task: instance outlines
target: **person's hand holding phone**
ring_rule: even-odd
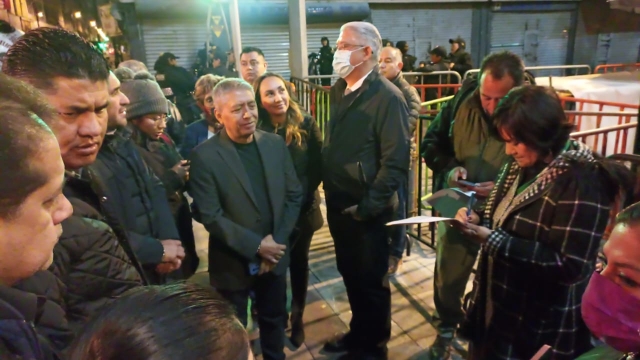
[[[190,162],[187,160],[182,160],[176,164],[171,170],[177,173],[179,177],[185,179],[185,181],[188,180],[189,176]]]
[[[460,186],[459,181],[460,180],[466,180],[467,176],[467,171],[465,168],[461,167],[456,167],[450,171],[449,174],[447,181],[449,187],[455,187]]]

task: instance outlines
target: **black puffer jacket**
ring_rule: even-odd
[[[0,285],[0,359],[13,359],[55,360],[60,359],[55,353],[47,340],[39,335],[33,327],[40,313],[44,311],[45,299],[34,294]]]
[[[143,285],[142,267],[137,261],[126,236],[113,216],[109,216],[103,206],[108,202],[103,193],[103,187],[88,168],[79,173],[68,172],[64,193],[73,205],[74,212],[71,217],[62,222],[63,233],[54,249],[54,262],[48,271],[37,273],[32,277],[20,283],[14,287],[45,297],[50,301],[58,305],[61,309],[53,304],[47,304],[45,311],[46,317],[36,323],[37,330],[50,339],[59,351],[65,349],[90,318],[99,312],[101,308],[128,290]],[[65,332],[66,328],[71,329],[71,335]]]
[[[419,95],[416,89],[404,79],[402,73],[399,73],[397,77],[391,82],[400,89],[403,95],[409,109],[409,115],[408,119],[409,123],[409,129],[410,135],[414,133],[417,126],[421,109],[421,100]]]
[[[123,128],[115,134],[106,136],[96,162],[90,166],[105,185],[106,190],[105,194],[109,201],[103,204],[110,214],[114,214],[125,230],[135,254],[143,266],[148,280],[154,284],[163,283],[165,278],[156,273],[155,268],[162,260],[164,250],[159,240],[172,239],[176,240],[180,239],[166,196],[165,188],[143,160],[136,146],[130,138],[130,132]]]

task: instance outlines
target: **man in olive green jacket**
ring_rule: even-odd
[[[447,104],[429,127],[422,144],[422,155],[428,167],[433,171],[436,182],[434,190],[457,187],[465,191],[475,191],[478,198],[477,207],[481,207],[492,189],[499,170],[508,159],[504,149],[504,143],[491,136],[492,126],[491,117],[500,100],[514,87],[522,85],[524,78],[524,65],[519,57],[509,52],[502,52],[488,55],[482,63],[479,82],[466,82],[454,99]],[[462,299],[479,251],[479,245],[466,237],[456,229],[438,223],[436,239],[436,260],[434,280],[435,324],[439,334],[429,351],[429,359],[450,359],[451,345],[458,326],[464,318],[462,307]],[[476,185],[471,187],[460,184],[459,180],[465,180]]]

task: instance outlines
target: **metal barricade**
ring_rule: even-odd
[[[603,73],[613,72],[626,71],[640,71],[640,63],[633,63],[631,64],[605,64],[596,66],[593,72],[594,74]]]
[[[569,120],[574,123],[577,132],[591,131],[631,123],[632,118],[637,118],[640,105],[584,99],[580,99],[568,97],[561,97],[561,102],[566,111]],[[629,134],[635,134],[635,129],[607,133],[606,135],[596,136],[590,136],[585,143],[594,149],[600,152],[604,155],[610,155],[616,153],[632,153],[633,144],[627,140]],[[618,146],[624,144],[622,148]],[[603,144],[604,148],[599,147]]]
[[[540,74],[538,73],[544,71],[549,72],[554,72],[561,71],[563,74],[558,76],[567,76],[586,75],[591,74],[591,66],[587,65],[555,65],[553,66],[543,66],[525,67],[525,70],[532,72],[536,76],[552,76],[552,74]],[[471,76],[477,75],[480,71],[480,69],[471,69],[466,72],[464,76],[465,79]],[[574,69],[575,73],[571,75],[567,75],[567,71]],[[586,70],[585,73],[578,73],[580,69]]]

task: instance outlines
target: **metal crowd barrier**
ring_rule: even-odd
[[[557,65],[553,66],[543,66],[525,67],[525,70],[532,72],[535,76],[543,76],[541,75],[537,75],[537,72],[544,71],[550,72],[561,71],[562,75],[559,76],[569,76],[566,71],[572,70],[576,72],[571,75],[586,75],[591,74],[591,66],[587,65]],[[472,69],[467,71],[464,75],[465,79],[471,76],[477,75],[480,71],[480,69]],[[585,69],[586,72],[580,74],[578,73],[580,69]],[[548,74],[544,76],[551,76]]]
[[[593,72],[594,74],[603,73],[608,73],[609,71],[613,72],[626,71],[640,71],[640,63],[633,63],[631,64],[608,64],[600,65],[596,66]]]
[[[565,107],[568,118],[576,124],[577,131],[571,134],[571,137],[590,145],[595,151],[604,156],[609,156],[614,154],[625,153],[627,146],[634,139],[629,139],[630,132],[637,127],[637,122],[631,122],[632,118],[638,118],[637,110],[640,106],[627,104],[563,97],[561,101]],[[416,133],[413,140],[417,151],[412,159],[414,172],[413,185],[413,196],[408,203],[408,212],[411,216],[423,214],[428,214],[433,210],[424,201],[432,194],[433,184],[433,174],[423,161],[420,155],[421,151],[421,143],[426,131],[444,103],[450,100],[454,96],[450,96],[422,103],[423,111],[417,124]],[[329,118],[329,89],[302,79],[291,78],[296,88],[296,95],[303,108],[315,117],[324,135]],[[431,248],[435,248],[435,224],[426,225],[418,224],[407,229],[409,236]],[[596,129],[583,130],[585,117],[596,117]],[[603,118],[612,119],[618,119],[618,124],[613,126],[601,127]],[[596,105],[599,111],[587,111],[583,109],[587,105]],[[435,88],[453,87],[460,84],[438,84]],[[613,150],[607,146],[613,141]],[[416,85],[424,88],[431,85]],[[609,111],[613,107],[615,111]]]

